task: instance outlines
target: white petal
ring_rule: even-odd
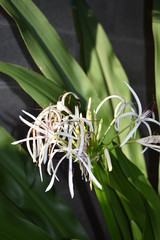
[[[98,106],[96,110],[96,114],[97,114],[104,103],[110,99],[115,98],[115,99],[119,99],[123,102],[125,102],[123,98],[118,95],[112,95],[110,96],[109,96],[103,99],[99,105]]]
[[[150,118],[145,118],[144,120],[148,122],[152,122],[160,126],[160,122],[157,121],[157,120]]]
[[[40,176],[41,182],[43,182],[43,178],[41,165],[38,165],[39,169]]]
[[[45,191],[45,192],[49,191],[52,187],[53,186],[56,175],[56,173],[58,169],[59,166],[65,158],[66,158],[67,154],[65,155],[61,158],[57,164],[57,165],[54,172],[50,182],[48,186]]]
[[[138,115],[142,115],[142,106],[138,96],[136,93],[127,82],[124,81],[124,82],[131,92],[135,99],[137,103],[138,109]]]
[[[116,118],[116,122],[120,120],[121,118],[130,117],[135,117],[135,118],[139,116],[134,112],[127,112],[122,114],[121,114]]]
[[[152,131],[150,125],[144,121],[142,123],[146,126],[148,131],[149,135],[152,135]]]
[[[71,92],[66,92],[68,93],[63,94],[62,99],[62,104],[65,105],[65,98],[69,95],[73,95],[78,101],[79,99],[79,98],[75,93]]]
[[[37,120],[37,118],[31,114],[24,110],[21,111],[24,113],[35,121]]]
[[[107,148],[105,148],[104,153],[105,157],[107,161],[107,164],[109,172],[112,171],[112,164],[109,152]]]
[[[81,157],[79,157],[79,159],[82,163],[88,172],[89,175],[92,180],[97,186],[98,188],[102,189],[102,186],[101,185],[95,177],[91,171],[88,167],[87,165]]]
[[[46,134],[46,130],[42,129],[39,125],[35,125],[29,122],[22,117],[20,115],[19,117],[21,120],[23,122],[28,126],[34,129],[40,133]],[[51,133],[53,132],[48,131]]]
[[[69,192],[70,190],[71,198],[75,197],[74,196],[73,183],[73,179],[72,164],[72,154],[70,154],[69,159],[69,168],[68,172],[69,184]]]
[[[69,114],[71,113],[71,112],[68,107],[67,107],[64,105],[63,105],[62,101],[58,101],[57,104],[57,108],[60,112],[64,111]]]
[[[135,126],[129,133],[123,141],[120,146],[121,147],[131,138],[138,128],[140,124],[139,121]]]
[[[80,136],[81,134],[80,138],[80,142],[78,155],[80,156],[83,150],[85,144],[84,137],[84,131],[83,127],[81,123],[79,123],[80,131]]]
[[[119,102],[116,107],[114,111],[114,118],[116,118],[122,110],[123,107],[124,107],[124,103],[123,105],[122,104],[122,102]],[[122,108],[120,108],[121,104],[122,106]],[[120,109],[120,110],[119,112],[119,107]]]
[[[14,145],[28,141],[29,141],[37,139],[43,139],[46,137],[42,136],[39,136],[35,137],[31,137],[27,138],[29,137],[23,139],[12,142],[11,144]]]

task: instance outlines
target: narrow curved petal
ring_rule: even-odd
[[[69,168],[68,172],[69,184],[69,189],[71,196],[72,199],[74,196],[73,182],[73,178],[72,165],[72,154],[70,154],[69,157]]]
[[[136,119],[137,115],[135,112],[126,112],[128,113],[120,114],[115,120],[115,130],[118,131],[119,131],[119,124],[121,119],[127,117],[132,117],[130,118],[135,117]]]
[[[45,191],[46,192],[50,190],[54,184],[55,179],[57,170],[58,170],[58,168],[62,162],[67,156],[67,154],[65,155],[61,158],[57,164],[57,165],[54,172],[50,182],[48,186]]]
[[[122,110],[124,106],[123,106],[122,102],[119,102],[116,107],[114,111],[114,118],[118,117],[119,114]],[[120,107],[121,105],[121,109]],[[120,110],[119,111],[119,109],[120,109]]]
[[[96,113],[97,115],[99,111],[103,104],[108,101],[108,100],[113,98],[121,100],[122,102],[126,102],[125,101],[121,96],[117,95],[112,95],[110,96],[109,96],[103,99],[96,109]]]
[[[143,121],[142,123],[145,125],[148,131],[148,134],[151,135],[152,135],[152,131],[150,126],[147,122]]]
[[[157,120],[150,118],[145,118],[146,123],[147,122],[151,122],[157,124],[159,126],[160,126],[160,122],[157,121]]]
[[[121,147],[126,144],[127,141],[131,138],[138,128],[140,124],[139,121],[129,133],[123,141],[120,146]]]
[[[27,138],[29,137],[23,139],[12,142],[11,144],[14,145],[28,141],[29,141],[37,139],[43,139],[46,137],[42,136],[39,136],[35,137],[31,137]]]
[[[75,99],[79,100],[79,98],[75,93],[71,92],[66,92],[68,93],[63,94],[62,99],[62,104],[65,105],[65,100],[68,95],[72,95],[76,98]]]
[[[86,163],[85,163],[81,157],[79,157],[79,159],[84,166],[86,170],[87,170],[89,175],[92,180],[97,186],[98,188],[102,189],[102,186],[101,185],[95,177],[91,171],[88,167]]]
[[[40,177],[42,183],[43,181],[42,169],[41,165],[38,165],[39,169]]]
[[[138,115],[142,115],[142,106],[138,96],[134,90],[133,91],[133,87],[132,89],[131,87],[128,83],[124,81],[124,82],[131,92],[135,99],[138,107]]]
[[[19,116],[20,120],[25,123],[25,124],[31,128],[32,128],[36,130],[40,133],[46,134],[46,129],[43,129],[38,125],[33,124],[24,119],[23,117]],[[52,132],[48,130],[51,134]],[[48,129],[47,126],[46,128]]]

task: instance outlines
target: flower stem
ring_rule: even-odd
[[[130,127],[135,124],[136,121],[134,121],[134,122],[130,124],[125,127],[114,136],[107,144],[108,145],[110,145],[115,138],[116,138],[122,133]]]

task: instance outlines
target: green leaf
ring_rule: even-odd
[[[77,34],[80,44],[80,54],[81,64],[90,79],[94,85],[98,95],[101,100],[106,97],[113,94],[117,94],[124,98],[127,101],[131,101],[130,91],[125,85],[123,81],[129,82],[124,70],[119,60],[115,54],[109,39],[106,34],[101,24],[98,22],[93,13],[84,0],[72,0],[74,22]],[[129,145],[125,145],[123,148],[124,153],[126,154],[128,158],[138,166],[145,175],[147,174],[146,169],[144,158],[141,153],[142,149],[140,145],[136,147],[136,152],[133,144]],[[113,119],[113,111],[117,103],[114,99],[110,104],[107,102],[99,115],[104,119],[104,124],[110,124]],[[114,132],[110,131],[106,138],[106,142],[113,137]],[[123,127],[128,125],[128,118],[123,119]],[[124,139],[126,132],[119,136],[121,140]],[[137,138],[139,135],[137,132]],[[107,118],[106,115],[106,111],[107,113]]]
[[[76,219],[71,211],[59,195],[54,189],[47,193],[44,192],[49,180],[47,175],[45,178],[43,183],[41,183],[38,171],[24,150],[9,144],[14,140],[1,126],[0,131],[0,174],[1,178],[0,189],[2,199],[8,199],[7,201],[10,202],[10,208],[6,212],[6,202],[1,200],[1,207],[0,209],[4,209],[2,212],[5,216],[3,225],[0,228],[0,230],[6,234],[6,226],[8,223],[7,219],[9,218],[8,212],[9,210],[13,217],[11,220],[11,224],[15,219],[15,224],[22,221],[23,226],[27,228],[24,233],[28,236],[28,234],[33,234],[27,231],[33,227],[35,234],[38,229],[41,229],[42,234],[49,239],[53,239],[72,238],[89,239],[81,226]],[[14,231],[18,231],[18,229],[22,225],[18,225]],[[11,235],[13,229],[9,233],[9,227],[7,233]]]
[[[43,230],[31,222],[29,218],[23,214],[23,212],[18,209],[6,196],[1,193],[0,194],[0,239],[11,240],[15,239],[19,240],[23,239],[24,240],[32,239],[39,240],[49,240],[53,239]]]
[[[108,174],[106,174],[106,169],[100,164],[95,164],[93,170],[94,173],[97,178],[101,184],[102,186],[102,190],[101,190],[96,187],[95,186],[95,191],[102,210],[103,215],[106,222],[107,228],[110,234],[110,238],[113,240],[115,239],[119,240],[124,239],[128,240],[132,238],[130,230],[129,220],[127,216],[119,198],[115,190],[111,187],[109,183]]]
[[[89,97],[92,97],[92,107],[96,109],[96,107],[100,101],[98,97],[96,92],[100,85],[101,90],[103,88],[99,82],[96,83],[91,80],[91,82],[80,67],[67,51],[64,45],[58,35],[54,29],[49,23],[45,17],[35,5],[32,1],[18,0],[11,0],[7,1],[3,0],[0,0],[2,6],[15,20],[23,38],[33,58],[45,76],[55,82],[59,84],[63,88],[67,90],[77,92],[81,97],[82,109],[84,110],[86,103]],[[112,61],[112,69],[115,63],[116,69],[121,69],[117,71],[119,76],[119,71],[125,75],[123,70],[121,68],[119,62],[113,53],[109,55],[105,55],[108,51],[105,50],[105,54],[103,54],[103,50],[100,46],[102,41],[108,44],[108,40],[104,34],[102,27],[99,24],[97,38],[99,39],[97,48],[99,49],[100,66],[107,75],[108,69],[105,67],[110,65],[104,61],[108,61],[108,56]],[[145,166],[142,155],[140,154],[141,150],[139,145],[136,152],[136,157],[134,152],[134,159],[133,156],[133,150],[128,151],[128,147],[125,147],[125,151],[130,158],[134,161],[137,159],[137,166],[145,171]],[[111,109],[112,113],[105,108],[103,112],[102,116],[105,120],[105,127],[109,120],[109,116],[113,116],[113,110]],[[119,87],[116,89],[121,89],[121,92],[124,88],[121,86],[125,84],[118,83],[113,85]],[[36,97],[32,91],[28,91],[30,95],[34,98]],[[113,83],[111,85],[111,78],[107,83],[111,87]],[[38,96],[38,101],[43,103],[40,96]],[[108,133],[108,137],[112,136],[112,132]],[[115,72],[110,70],[110,66],[109,68],[109,72]],[[112,53],[111,45],[109,47]],[[41,90],[45,86],[41,86]],[[95,83],[95,89],[93,86]],[[125,91],[125,96],[127,95]]]
[[[110,152],[113,168],[112,172],[108,173],[102,162],[98,164],[94,167],[94,173],[97,178],[102,184],[102,192],[95,187],[96,194],[101,206],[107,225],[109,231],[111,236],[111,239],[115,239],[116,228],[115,221],[117,222],[117,227],[119,226],[120,231],[123,239],[136,239],[137,234],[142,237],[142,239],[160,239],[160,231],[159,227],[160,221],[160,200],[145,176],[143,174],[133,163],[128,160],[121,150],[117,148],[114,153],[114,155]],[[108,224],[109,220],[114,223],[114,225]],[[106,217],[109,212],[109,219]],[[112,189],[112,193],[108,189]]]
[[[126,159],[125,155],[119,150],[121,149],[116,149],[116,159],[118,155],[118,163],[121,171],[126,179],[134,189],[131,192],[131,194],[129,198],[126,194],[126,193],[123,195],[127,196],[127,200],[129,200],[131,204],[129,207],[133,209],[135,204],[135,213],[137,210],[137,218],[130,220],[134,220],[136,219],[137,222],[135,222],[139,228],[139,229],[143,229],[143,235],[144,239],[148,238],[149,239],[158,239],[160,236],[160,230],[158,226],[159,226],[160,222],[160,200],[152,187],[147,179],[142,173],[136,166]],[[118,172],[114,174],[118,175],[118,178],[122,179],[122,177]],[[144,216],[144,224],[142,218],[142,217],[139,216]],[[138,224],[137,224],[140,219],[141,221],[140,225]],[[127,190],[127,195],[129,191],[129,186]],[[123,192],[125,192],[126,191],[124,188]],[[117,182],[119,181],[117,178]]]
[[[159,69],[160,63],[160,2],[158,0],[154,0],[153,3],[152,20],[153,35],[154,39],[155,58],[155,75],[156,93],[156,97],[159,113],[160,115],[160,90],[159,92],[160,84],[160,67]]]
[[[80,43],[80,52],[81,62],[84,69],[87,74],[93,83],[101,99],[111,94],[116,93],[121,95],[125,95],[126,100],[129,101],[130,99],[130,92],[125,89],[123,84],[123,80],[128,82],[128,80],[125,72],[114,52],[111,44],[102,26],[96,19],[92,11],[83,0],[73,0],[73,15],[78,38]]]
[[[155,60],[155,81],[156,99],[158,108],[159,116],[159,120],[160,118],[160,90],[159,92],[160,86],[160,51],[160,1],[156,0],[153,0],[153,4],[152,19],[152,26],[154,42],[154,48],[155,54],[154,52]],[[159,183],[158,189],[159,187],[159,194],[160,192],[160,178],[158,185]],[[160,167],[159,169],[159,174],[160,172]],[[160,174],[159,175],[160,177]]]
[[[52,80],[60,85],[64,89],[75,92],[79,93],[85,100],[83,103],[84,105],[88,98],[94,96],[94,102],[97,104],[99,101],[97,97],[96,92],[92,84],[79,65],[70,54],[57,33],[54,29],[50,24],[46,18],[40,11],[32,1],[20,0],[0,0],[1,5],[11,16],[15,21],[18,27],[24,41],[29,51],[35,62],[38,66],[42,72],[48,79]]]
[[[131,226],[133,237],[134,240],[138,240],[142,239],[142,234],[136,223],[132,220],[131,222]]]
[[[55,83],[54,82],[35,72],[16,65],[0,62],[0,72],[1,72],[11,77],[16,80],[19,84],[37,103],[43,107],[47,106],[51,103],[53,103],[57,102],[58,98],[64,91],[64,90]]]

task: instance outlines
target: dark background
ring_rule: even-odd
[[[97,18],[102,24],[107,33],[115,51],[128,75],[131,85],[135,89],[143,103],[144,109],[151,104],[154,97],[154,54],[151,24],[151,13],[152,1],[136,0],[133,1],[129,0],[87,0],[88,3],[94,12]],[[65,165],[59,174],[66,180],[58,183],[56,187],[66,199],[74,211],[79,220],[89,234],[91,239],[107,239],[107,231],[103,222],[103,218],[100,213],[100,209],[93,192],[88,191],[88,185],[79,181],[80,175],[75,178],[75,198],[71,201],[67,184],[67,175],[65,175]],[[24,135],[25,130],[18,118],[22,109],[32,110],[38,106],[18,85],[15,81],[1,74],[0,79],[0,124],[2,125],[17,138]],[[70,5],[69,0],[33,0],[42,11],[58,32],[74,57],[78,60],[78,56],[79,46],[75,34]],[[27,51],[16,27],[11,18],[0,8],[0,61],[4,61],[21,65],[35,70],[37,69]],[[147,159],[153,159],[146,162],[149,170],[149,178],[156,190],[157,186],[157,172],[155,171],[157,164],[157,155],[152,152],[147,155]]]

